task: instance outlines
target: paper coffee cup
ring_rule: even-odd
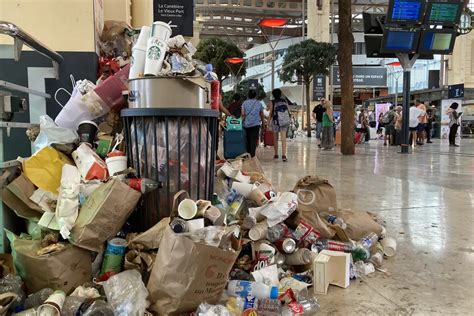
[[[186,224],[188,231],[192,233],[200,229],[204,228],[205,225],[204,218],[197,218],[199,219],[188,220]]]
[[[149,37],[147,44],[145,62],[144,75],[150,75],[157,76],[161,70],[167,49],[167,43],[155,37]]]
[[[106,158],[105,163],[106,161],[108,172],[109,170],[109,175],[112,176],[117,173],[123,171],[127,169],[127,157],[123,156],[114,156],[116,157],[112,157]]]
[[[77,132],[79,136],[79,139],[80,143],[84,143],[89,144],[92,148],[94,145],[94,143],[96,135],[98,130],[98,126],[95,122],[91,121],[83,121],[79,123]]]
[[[139,46],[146,47],[148,38],[150,37],[151,33],[151,27],[147,26],[142,26],[141,30],[138,37],[137,41],[135,44],[135,46]]]
[[[163,41],[167,42],[171,36],[172,32],[172,30],[169,24],[159,21],[153,22],[151,36],[159,39]]]
[[[40,316],[60,316],[61,314],[61,310],[64,303],[65,299],[66,296],[64,292],[60,290],[57,290],[51,295],[46,300],[42,305],[38,307],[37,311],[37,315]]]
[[[391,237],[385,237],[381,242],[381,244],[383,248],[384,254],[389,257],[391,257],[395,255],[397,246],[397,243],[395,239]]]
[[[237,192],[240,196],[241,195],[245,197],[248,197],[251,192],[259,186],[255,184],[243,183],[236,181],[234,181],[231,188]]]
[[[249,195],[248,198],[255,202],[257,206],[261,206],[265,205],[268,201],[267,197],[264,194],[259,188],[256,188],[252,190]]]
[[[131,69],[130,67],[129,79],[135,79],[143,76],[144,74],[145,63],[146,55],[146,46],[139,46],[135,45],[132,50]]]
[[[216,207],[211,205],[209,208],[207,208],[203,216],[208,219],[214,224],[221,216],[221,211]]]
[[[256,225],[249,230],[249,238],[254,241],[260,240],[266,237],[266,235],[268,231],[268,225],[266,220],[256,224]]]
[[[194,218],[197,214],[198,209],[196,204],[193,200],[189,199],[184,199],[179,203],[178,208],[178,213],[180,217],[187,220],[190,219]]]
[[[199,200],[195,202],[198,209],[197,214],[197,216],[204,217],[205,212],[212,206],[211,202],[206,200]]]

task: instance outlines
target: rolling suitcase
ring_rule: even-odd
[[[240,155],[246,153],[247,151],[245,130],[244,129],[240,130],[224,130],[224,159],[234,159]]]
[[[335,141],[335,145],[341,145],[341,133],[340,129],[338,129],[336,130]]]
[[[265,130],[264,133],[264,146],[274,146],[274,140],[273,131],[267,130]]]
[[[361,141],[362,134],[360,132],[356,132],[355,135],[354,143],[357,144],[359,144]]]

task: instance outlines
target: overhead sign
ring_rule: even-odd
[[[464,96],[464,84],[458,84],[454,85],[448,85],[448,98],[463,98]]]
[[[387,69],[384,67],[353,67],[353,79],[354,87],[387,87]],[[333,86],[340,86],[340,75],[338,66],[333,66]]]
[[[322,75],[315,75],[313,81],[313,101],[318,101],[325,97],[326,89],[326,76]]]
[[[194,1],[184,0],[154,0],[153,12],[154,14],[154,21],[161,21],[166,23],[170,23],[172,30],[172,36],[180,35],[193,37],[194,4]]]

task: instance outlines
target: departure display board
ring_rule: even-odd
[[[387,30],[384,35],[384,39],[382,45],[382,52],[407,53],[411,53],[415,52],[418,44],[419,36],[419,31],[397,31]]]
[[[461,3],[457,2],[431,2],[428,7],[427,14],[427,20],[426,20],[428,24],[434,24],[453,25],[459,23],[460,13],[462,8]]]
[[[454,45],[455,37],[454,32],[446,31],[440,32],[442,31],[438,31],[432,30],[434,31],[424,31],[421,36],[419,52],[422,53],[443,54],[451,54]]]
[[[391,5],[388,12],[387,19],[387,23],[408,23],[413,24],[421,22],[422,17],[424,8],[424,2],[419,0],[395,0],[390,2]]]

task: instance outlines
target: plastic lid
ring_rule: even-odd
[[[275,286],[272,286],[271,288],[270,295],[270,299],[277,299],[278,297],[279,292],[279,288]]]

